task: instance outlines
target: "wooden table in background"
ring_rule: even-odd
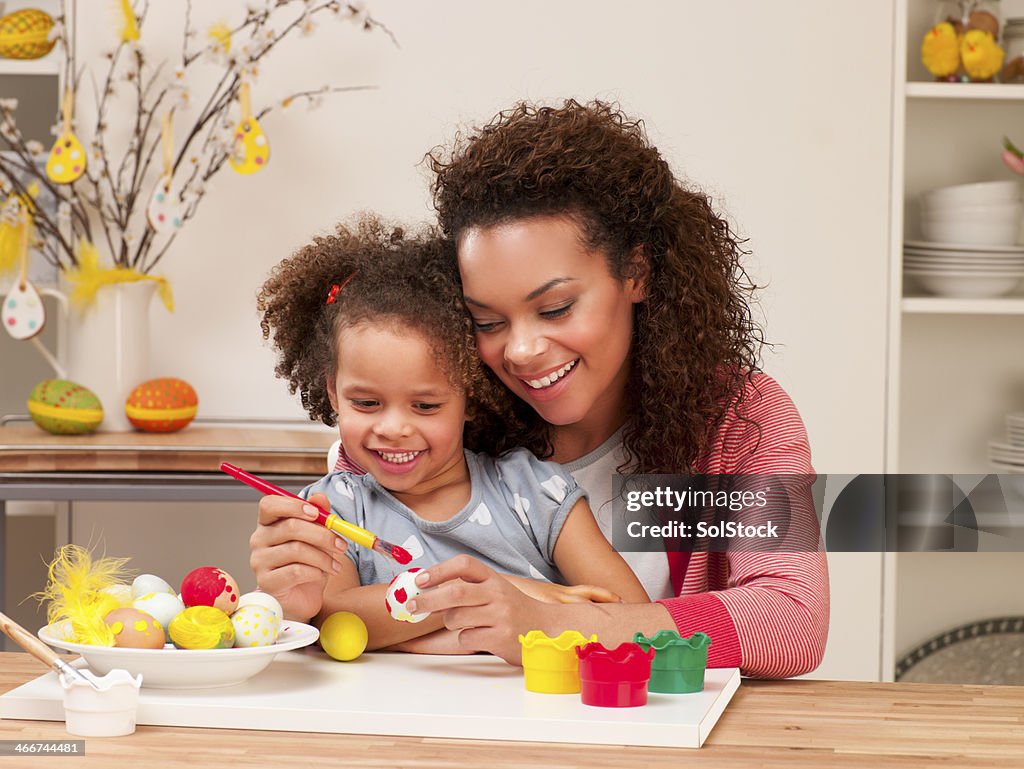
[[[3,608],[5,563],[3,543],[6,539],[6,501],[33,500],[68,502],[69,515],[75,501],[183,501],[220,502],[257,500],[260,494],[219,471],[219,465],[226,461],[256,473],[292,492],[325,475],[327,451],[336,436],[331,431],[238,424],[230,426],[194,423],[176,433],[97,433],[81,436],[57,436],[46,433],[30,422],[0,425],[0,612]]]
[[[496,769],[646,769],[678,769],[692,761],[703,769],[762,767],[774,769],[822,769],[860,767],[879,769],[945,766],[960,769],[1010,769],[1024,765],[1024,687],[973,686],[812,681],[800,680],[773,682],[745,680],[701,750],[484,741],[361,735],[349,735],[141,726],[134,735],[111,739],[87,738],[85,757],[0,758],[0,767],[141,767],[159,769],[228,766],[237,769],[283,766],[362,766],[431,769],[451,766]],[[62,722],[1,720],[0,740],[70,740]],[[26,654],[0,653],[0,694],[43,674],[43,665]]]

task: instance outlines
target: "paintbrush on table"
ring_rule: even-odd
[[[0,612],[0,629],[24,650],[58,673],[63,674],[70,679],[84,681],[99,692],[101,690],[95,681],[85,675],[79,670],[65,662],[49,647],[8,616]]]

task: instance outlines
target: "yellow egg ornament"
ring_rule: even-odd
[[[62,130],[56,141],[52,147],[46,163],[46,173],[49,179],[58,184],[71,184],[84,174],[86,167],[86,154],[79,139],[73,133],[71,127],[73,104],[73,97],[72,92],[69,88],[65,93],[62,105]]]
[[[239,88],[239,99],[241,118],[236,128],[232,147],[229,157],[229,163],[236,172],[245,175],[251,174],[264,168],[269,160],[270,149],[267,139],[251,111],[248,83],[242,83]]]
[[[330,615],[323,623],[320,630],[320,643],[325,652],[334,659],[341,661],[352,661],[359,657],[366,648],[368,641],[368,633],[366,625],[359,616],[350,612],[341,611]]]

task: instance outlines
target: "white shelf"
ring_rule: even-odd
[[[905,88],[905,94],[909,98],[931,99],[1009,101],[1024,101],[1024,84],[961,83],[927,82],[907,82]]]
[[[922,297],[904,297],[901,301],[901,309],[904,314],[979,315],[1024,315],[1024,297],[1015,297],[972,299],[920,296]]]
[[[24,60],[0,58],[0,76],[9,75],[47,75],[56,76],[60,74],[60,67],[61,61],[60,57],[52,53],[47,56],[39,59]]]

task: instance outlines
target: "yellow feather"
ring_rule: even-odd
[[[74,642],[111,647],[114,643],[113,634],[102,618],[120,605],[115,595],[103,592],[103,588],[124,583],[127,574],[124,568],[129,559],[123,558],[103,557],[94,561],[89,550],[76,545],[67,545],[58,550],[48,569],[48,582],[45,590],[33,596],[48,602],[47,617],[50,624],[64,620],[70,620]]]
[[[140,32],[135,15],[131,6],[131,0],[120,0],[119,5],[122,18],[122,27],[120,31],[121,40],[125,42],[139,40],[140,36]]]
[[[173,295],[167,279],[161,276],[145,275],[134,269],[116,266],[107,268],[100,266],[98,249],[85,238],[81,238],[79,242],[77,268],[66,273],[66,279],[72,287],[69,294],[71,303],[79,307],[86,307],[90,305],[100,287],[107,285],[148,280],[158,283],[158,294],[169,311],[173,311]]]
[[[229,53],[231,46],[231,30],[224,21],[219,21],[211,26],[207,31],[207,35],[221,47],[224,53]]]

